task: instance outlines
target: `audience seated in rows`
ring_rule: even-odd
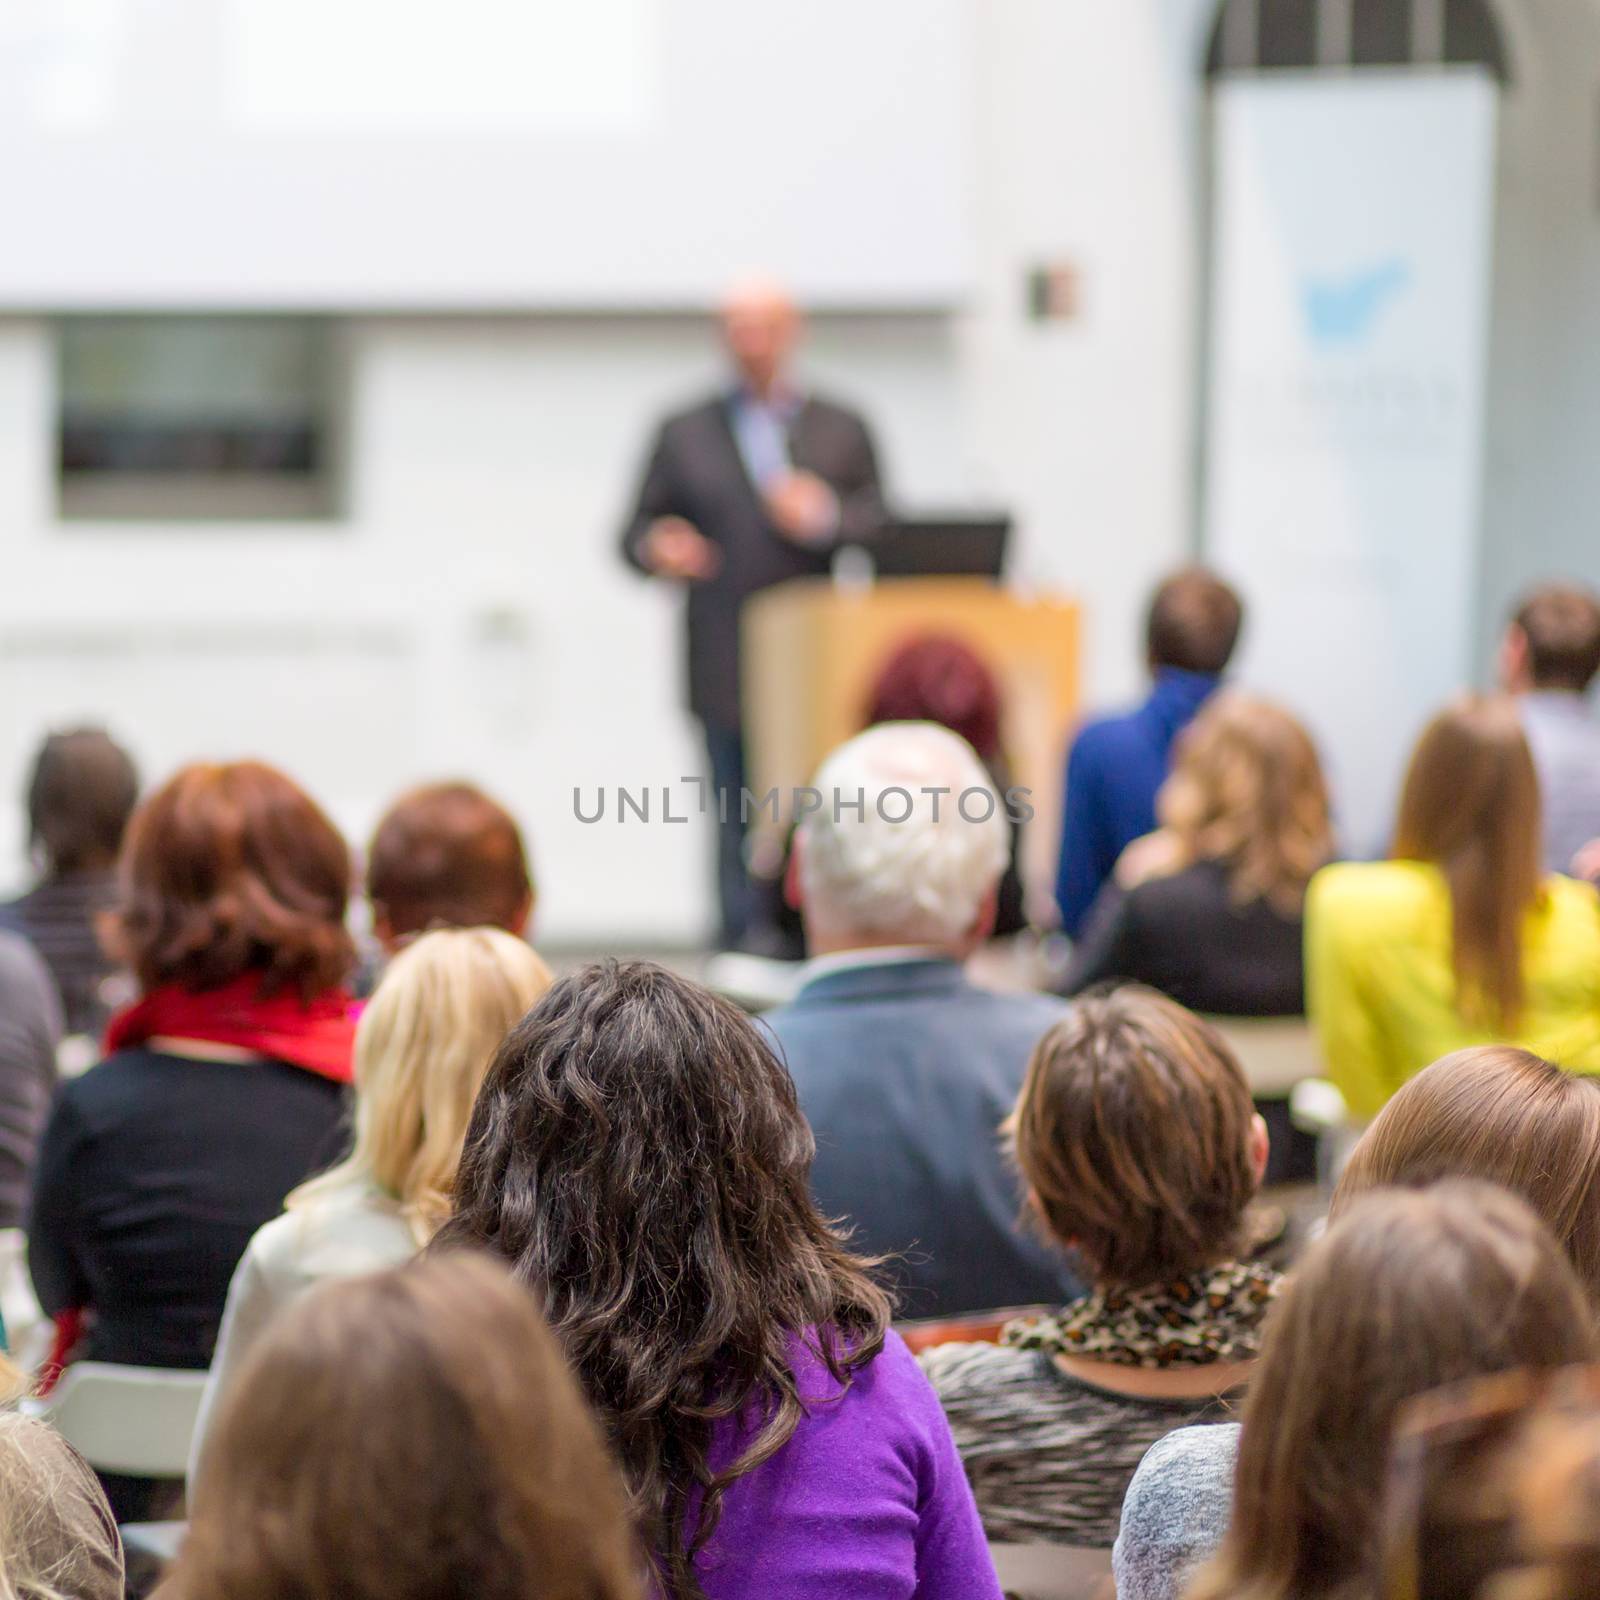
[[[961,963],[988,935],[1009,853],[1004,810],[973,750],[952,732],[927,723],[881,724],[843,745],[825,761],[814,782],[824,803],[799,823],[789,879],[814,960],[793,1003],[767,1017],[818,1143],[812,1184],[824,1215],[849,1219],[853,1247],[884,1262],[907,1317],[930,1317],[1059,1299],[1076,1286],[1070,1272],[1019,1227],[1020,1190],[1000,1150],[998,1130],[1020,1089],[1030,1049],[1065,1007],[1044,995],[998,995],[969,981]]]
[[[1351,1592],[1365,1574],[1381,1511],[1385,1459],[1396,1416],[1405,1402],[1442,1384],[1522,1367],[1551,1368],[1593,1359],[1597,1348],[1592,1309],[1567,1257],[1524,1201],[1490,1184],[1457,1178],[1424,1190],[1369,1190],[1337,1209],[1330,1230],[1307,1251],[1271,1313],[1241,1423],[1182,1429],[1152,1447],[1129,1486],[1114,1562],[1119,1600],[1222,1600],[1247,1593],[1265,1600],[1309,1600]]]
[[[1147,1446],[1182,1423],[1222,1417],[1252,1370],[1262,1320],[1279,1284],[1273,1270],[1239,1260],[1244,1215],[1267,1161],[1266,1136],[1239,1065],[1210,1026],[1153,991],[1132,986],[1079,1001],[1035,1051],[1010,1129],[1032,1212],[1058,1249],[1077,1251],[1093,1283],[1092,1291],[1044,1319],[1017,1322],[1006,1330],[1004,1346],[950,1343],[922,1356],[948,1417],[990,1539],[1109,1547],[1116,1535],[1123,1493]]]
[[[1303,912],[1307,883],[1335,854],[1327,792],[1314,744],[1289,712],[1229,689],[1211,699],[1177,740],[1173,770],[1157,798],[1158,830],[1127,847],[1075,952],[1064,986],[1069,995],[1110,979],[1143,982],[1201,1013],[1235,1016],[1303,1016]]]
[[[62,1035],[61,1007],[55,983],[34,948],[23,937],[0,930],[0,1229],[15,1229],[23,1226],[36,1153],[57,1081],[57,1053]]]
[[[1521,602],[1507,628],[1501,648],[1500,673],[1503,688],[1515,695],[1537,773],[1543,802],[1543,860],[1548,872],[1570,872],[1583,847],[1600,835],[1600,726],[1584,698],[1600,669],[1600,596],[1573,584],[1555,583],[1538,588]]]
[[[445,1259],[317,1287],[290,1305],[264,1334],[221,1403],[214,1441],[194,1490],[191,1525],[174,1567],[158,1591],[161,1600],[520,1600],[642,1600],[641,1568],[622,1487],[593,1421],[530,1297],[499,1268],[483,1260]]]
[[[1600,1565],[1600,1368],[1580,1367],[1554,1372],[1520,1372],[1456,1384],[1414,1401],[1402,1414],[1391,1453],[1375,1600],[1490,1600],[1513,1595],[1548,1600],[1586,1600],[1594,1594]]]
[[[505,1034],[551,984],[549,970],[527,944],[495,928],[426,933],[394,958],[361,1016],[354,1045],[356,1095],[353,1149],[338,1165],[291,1192],[283,1213],[257,1230],[233,1275],[194,1445],[190,1476],[194,1479],[214,1408],[248,1351],[285,1305],[317,1282],[401,1264],[429,1241],[447,1216],[465,1131],[479,1086]]]
[[[419,786],[399,798],[379,821],[367,853],[366,884],[376,938],[390,954],[408,939],[431,929],[458,927],[495,927],[522,938],[528,933],[536,900],[525,844],[515,820],[506,809],[474,785],[458,781]]]
[[[1153,596],[1146,620],[1146,658],[1154,681],[1148,700],[1135,712],[1091,721],[1076,734],[1067,759],[1056,897],[1063,930],[1074,939],[1080,935],[1093,904],[1127,845],[1156,829],[1155,801],[1168,772],[1172,743],[1216,688],[1235,648],[1243,618],[1242,601],[1225,582],[1201,568],[1189,568],[1167,578]]]
[[[728,1003],[654,965],[602,963],[558,982],[506,1039],[478,1098],[458,1177],[454,1213],[432,1248],[473,1247],[495,1253],[535,1290],[621,1464],[664,1600],[884,1600],[915,1595],[997,1600],[1000,1593],[974,1504],[936,1397],[903,1343],[889,1328],[890,1301],[810,1199],[811,1140],[790,1079],[757,1026]]]
[[[1570,1073],[1529,1052],[1510,1046],[1484,1046],[1457,1052],[1427,1066],[1398,1090],[1354,1147],[1335,1193],[1335,1210],[1360,1193],[1380,1187],[1413,1187],[1456,1177],[1486,1180],[1519,1196],[1536,1212],[1566,1253],[1593,1304],[1600,1308],[1600,1078]]]
[[[1573,1070],[1600,1072],[1600,897],[1592,886],[1541,871],[1538,781],[1512,700],[1475,695],[1458,701],[1428,724],[1412,757],[1400,802],[1391,861],[1329,866],[1313,879],[1306,902],[1307,1004],[1328,1072],[1358,1122],[1372,1118],[1410,1073],[1450,1050],[1494,1042],[1516,1042]]]
[[[258,763],[186,767],[141,806],[129,827],[110,933],[116,953],[137,976],[142,997],[110,1024],[105,1060],[59,1090],[41,1145],[28,1228],[30,1273],[46,1314],[84,1318],[83,1354],[109,1362],[203,1369],[210,1359],[230,1277],[253,1232],[278,1213],[288,1192],[339,1153],[355,1021],[344,983],[354,951],[344,922],[351,864],[342,838],[315,804],[287,777]],[[120,1516],[133,1516],[136,1491],[112,1494]]]
[[[115,866],[124,832],[138,798],[138,776],[130,756],[101,729],[85,728],[51,734],[40,749],[30,776],[26,799],[29,844],[39,876],[29,892],[0,908],[0,926],[23,935],[41,955],[59,991],[67,1032],[98,1038],[120,997],[107,994],[108,985],[114,990],[117,965],[104,948],[98,929],[99,918],[115,904]]]

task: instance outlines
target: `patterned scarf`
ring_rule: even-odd
[[[1011,1347],[1059,1355],[1087,1357],[1117,1365],[1151,1368],[1197,1366],[1250,1359],[1259,1354],[1260,1324],[1280,1286],[1280,1275],[1257,1263],[1226,1263],[1180,1279],[1147,1288],[1095,1290],[1051,1316],[1014,1321],[1003,1330],[1002,1342]]]

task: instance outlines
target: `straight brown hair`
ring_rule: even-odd
[[[486,926],[521,935],[534,902],[534,886],[523,837],[514,818],[503,806],[475,786],[464,782],[444,782],[416,788],[399,797],[380,820],[367,852],[367,892],[376,916],[394,939],[438,928]]]
[[[1251,1141],[1255,1108],[1241,1066],[1215,1029],[1174,1001],[1142,985],[1127,985],[1082,997],[1036,1046],[1007,1132],[1038,1217],[1057,1244],[1074,1246],[1099,1284],[1108,1287],[1143,1287],[1190,1274],[1225,1259],[1236,1249],[1240,1220],[1257,1187]]]
[[[1229,1526],[1218,1556],[1195,1577],[1184,1600],[1316,1600],[1365,1594],[1366,1563],[1379,1525],[1385,1463],[1394,1420],[1404,1402],[1442,1384],[1521,1367],[1557,1367],[1593,1359],[1598,1345],[1582,1286],[1555,1242],[1524,1201],[1488,1184],[1454,1180],[1427,1190],[1375,1190],[1352,1203],[1306,1256],[1271,1312],[1245,1407]]]
[[[1572,583],[1551,583],[1534,590],[1520,601],[1512,621],[1526,640],[1529,676],[1535,688],[1585,693],[1600,669],[1600,598],[1591,590]]]
[[[641,1600],[643,1566],[631,1531],[622,1487],[586,1406],[528,1292],[489,1260],[457,1255],[314,1288],[276,1317],[225,1395],[193,1499],[188,1534],[158,1600]]]
[[[1359,1194],[1378,1187],[1421,1185],[1452,1177],[1475,1178],[1499,1184],[1527,1201],[1566,1252],[1593,1303],[1600,1307],[1600,1079],[1568,1072],[1524,1049],[1487,1045],[1455,1052],[1429,1065],[1401,1086],[1357,1143],[1332,1201],[1334,1217]]]
[[[1452,919],[1452,960],[1459,1008],[1466,1018],[1487,1028],[1510,1031],[1516,1027],[1526,1000],[1521,942],[1525,920],[1542,893],[1541,806],[1538,780],[1514,701],[1505,696],[1466,695],[1432,720],[1415,747],[1404,783],[1392,853],[1395,858],[1431,862],[1443,873],[1449,890]]]
[[[1486,1600],[1515,1595],[1521,1600],[1586,1600],[1595,1594],[1600,1562],[1600,1367],[1498,1375],[1444,1388],[1407,1405],[1398,1426],[1391,1458],[1375,1595],[1381,1600]]]
[[[1209,675],[1221,674],[1231,658],[1243,623],[1243,605],[1236,591],[1215,573],[1196,565],[1175,572],[1161,582],[1151,599],[1146,619],[1147,657],[1152,668],[1173,668]]]

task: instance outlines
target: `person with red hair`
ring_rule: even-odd
[[[881,668],[871,688],[862,725],[868,727],[888,722],[933,722],[958,734],[974,749],[999,795],[1005,796],[1012,787],[1012,775],[1002,747],[1003,708],[999,684],[987,663],[966,643],[951,635],[925,634],[898,647]],[[1008,808],[1010,831],[1010,861],[1000,883],[992,937],[1006,937],[1028,925],[1018,864],[1022,827]]]
[[[286,1193],[338,1155],[354,1036],[354,1005],[344,987],[355,957],[344,919],[352,874],[348,847],[327,817],[290,778],[258,762],[185,767],[135,812],[119,859],[117,901],[106,928],[114,953],[138,979],[141,997],[109,1024],[103,1061],[59,1091],[41,1144],[28,1229],[30,1270],[42,1307],[62,1325],[81,1324],[80,1354],[113,1363],[195,1369],[208,1366],[234,1267],[256,1229],[280,1212]],[[136,1480],[107,1481],[114,1505],[124,1518],[151,1509],[149,1491]]]

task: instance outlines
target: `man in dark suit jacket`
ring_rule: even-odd
[[[932,723],[899,723],[872,728],[833,753],[815,780],[825,804],[800,822],[788,887],[802,910],[812,962],[796,999],[767,1017],[817,1141],[812,1187],[822,1212],[852,1228],[852,1249],[891,1256],[885,1269],[901,1291],[905,1317],[946,1316],[1015,1305],[1063,1302],[1081,1290],[1067,1264],[1021,1227],[1021,1186],[1002,1149],[1001,1125],[1016,1103],[1032,1048],[1068,1008],[1051,996],[995,993],[969,981],[961,964],[991,929],[1010,844],[1003,808],[987,809],[975,792],[990,788],[986,772],[964,740]]]
[[[885,518],[875,451],[868,428],[857,413],[796,388],[786,369],[801,328],[798,311],[776,286],[753,282],[730,295],[722,314],[724,339],[738,377],[735,386],[667,419],[658,431],[635,505],[621,536],[622,554],[639,571],[685,584],[688,591],[686,632],[689,705],[705,728],[714,790],[729,796],[718,859],[723,942],[734,946],[746,929],[749,893],[743,862],[739,794],[745,783],[740,690],[740,615],[745,597],[790,578],[826,576],[835,546],[870,539]]]

